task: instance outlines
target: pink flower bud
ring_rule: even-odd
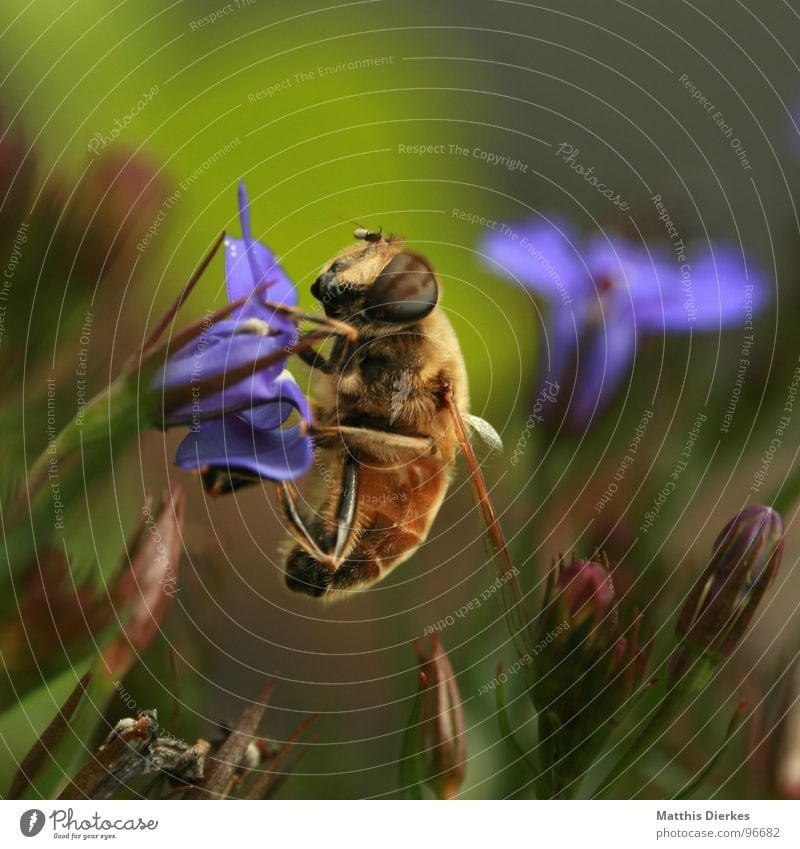
[[[599,618],[611,608],[615,599],[615,595],[611,576],[607,569],[595,562],[573,559],[570,565],[560,570],[556,583],[556,588],[569,614],[573,619],[591,615]]]
[[[460,695],[453,670],[438,635],[431,636],[431,652],[429,656],[425,655],[421,643],[417,642],[416,647],[421,666],[420,678],[427,683],[422,710],[422,744],[426,766],[426,779],[440,799],[451,799],[455,797],[466,775],[466,740]]]

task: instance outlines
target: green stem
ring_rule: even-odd
[[[690,647],[683,643],[679,650],[678,660],[684,660],[681,676],[666,693],[651,719],[642,731],[617,762],[595,792],[595,797],[602,796],[646,753],[660,741],[684,705],[691,703],[695,696],[705,688],[718,665],[720,658],[706,653],[692,656]],[[687,662],[691,656],[691,663]]]
[[[790,510],[800,499],[800,465],[792,471],[778,489],[773,498],[766,502],[772,506],[777,512],[783,515],[788,514]]]
[[[86,407],[67,424],[31,465],[28,471],[26,485],[19,495],[20,502],[26,504],[32,501],[48,477],[51,468],[79,449],[112,436],[121,439],[137,432],[137,419],[140,399],[135,380],[123,376],[118,378],[87,403]]]

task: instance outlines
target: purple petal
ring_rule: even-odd
[[[276,338],[247,333],[226,334],[216,325],[208,336],[203,336],[170,358],[165,367],[154,377],[153,385],[160,389],[197,385],[206,379],[229,372],[281,349],[281,345]],[[192,402],[170,413],[165,419],[165,427],[194,423],[204,418],[255,406],[266,401],[273,401],[281,392],[275,383],[285,368],[285,357],[279,362],[249,373],[234,384],[226,386],[223,390],[212,394],[198,395]],[[231,323],[224,322],[226,328]]]
[[[192,470],[207,467],[216,467],[231,471],[242,471],[271,480],[291,480],[303,474],[310,468],[312,460],[312,441],[299,426],[284,429],[262,430],[256,428],[244,418],[237,415],[232,415],[203,422],[188,434],[179,447],[176,457],[176,464],[185,469]]]
[[[238,186],[237,196],[238,200],[240,224],[244,240],[248,243],[252,242],[250,215],[249,214],[249,201],[246,188],[244,181],[240,179]]]
[[[241,179],[239,183],[238,195],[240,222],[246,250],[246,254],[255,285],[258,285],[266,280],[265,267],[261,265],[256,252],[253,248],[253,243],[249,209],[249,200],[244,182]]]
[[[260,294],[260,298],[292,306],[297,306],[297,294],[294,285],[266,246],[252,238],[248,196],[244,182],[240,180],[238,188],[239,215],[243,238],[239,239],[228,237],[225,241],[225,269],[228,298],[230,302],[249,296],[255,288],[268,280],[272,280],[265,292]],[[245,314],[270,320],[270,312],[256,303],[248,303],[234,313],[233,318]],[[282,326],[289,324],[285,318],[277,317]]]
[[[263,373],[256,373],[221,391],[208,396],[197,395],[191,403],[177,409],[165,417],[164,424],[165,428],[187,425],[193,426],[201,421],[227,414],[239,413],[246,416],[252,410],[267,404],[274,404],[276,392],[274,380]],[[279,404],[279,409],[286,412],[278,421],[278,412],[274,413],[272,418],[276,420],[274,426],[280,425],[290,415],[291,409],[286,410],[285,404]]]
[[[530,290],[553,301],[557,300],[566,305],[579,300],[591,292],[591,279],[580,253],[581,247],[580,241],[568,223],[555,219],[550,222],[537,217],[513,223],[502,230],[494,230],[481,240],[480,249],[488,260],[486,264],[493,270],[515,279]]]
[[[192,382],[196,383],[215,375],[225,373],[281,350],[283,346],[277,337],[247,332],[230,333],[227,322],[224,328],[213,327],[207,335],[201,335],[194,341],[169,358],[164,368],[157,376],[156,383],[167,388],[172,388]],[[285,358],[259,371],[274,379],[284,370]]]
[[[668,259],[660,248],[647,247],[624,236],[604,233],[594,235],[589,241],[586,252],[586,259],[592,275],[596,292],[601,296],[610,290],[629,293],[629,297],[636,303],[643,299],[651,299],[659,303],[663,278],[669,268]]]
[[[606,300],[603,322],[597,329],[594,338],[582,340],[575,393],[569,415],[572,424],[579,427],[587,426],[595,413],[602,411],[629,370],[635,354],[637,329],[626,294]]]
[[[269,249],[259,242],[253,240],[248,247],[246,240],[225,237],[225,269],[228,300],[232,302],[249,296],[258,285],[267,280],[274,281],[257,297],[290,306],[296,306],[298,301],[296,289]],[[271,320],[272,312],[258,304],[258,299],[254,299],[232,313],[233,318],[246,315]],[[286,323],[286,319],[281,318],[279,322]],[[255,264],[251,266],[251,258]]]
[[[569,367],[575,363],[586,320],[584,315],[586,311],[582,305],[567,307],[555,302],[551,307],[542,341],[541,368],[543,378],[556,382],[562,382]]]
[[[688,332],[691,327],[697,330],[718,330],[732,325],[743,324],[748,312],[756,314],[770,302],[770,292],[763,272],[754,266],[745,266],[741,251],[731,247],[717,247],[713,252],[706,250],[694,258],[691,249],[687,254],[687,267],[674,263],[662,276],[663,303],[652,297],[641,297],[636,304],[636,317],[641,329],[662,332]]]
[[[301,418],[307,422],[311,422],[311,412],[308,400],[293,377],[287,370],[271,383],[272,397],[269,402],[251,406],[242,411],[241,415],[245,418],[256,428],[263,430],[273,429],[281,426],[289,417],[292,412],[296,410]]]

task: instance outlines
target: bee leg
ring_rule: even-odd
[[[301,360],[309,366],[325,373],[330,373],[332,369],[330,361],[321,354],[311,348],[305,348],[297,351],[296,354]]]
[[[332,589],[343,592],[351,591],[356,592],[366,584],[376,581],[380,578],[381,570],[379,564],[365,557],[361,559],[351,559],[345,562],[332,576]]]
[[[342,475],[341,484],[342,491],[336,515],[336,533],[332,559],[336,569],[338,568],[345,557],[352,550],[357,530],[356,518],[358,498],[358,464],[349,456],[345,461]]]
[[[297,547],[290,554],[286,562],[285,582],[288,589],[294,592],[298,592],[317,597],[324,595],[328,590],[333,574],[327,567],[301,547]]]
[[[312,426],[311,431],[318,441],[322,440],[333,445],[337,441],[360,456],[364,456],[373,461],[389,463],[404,463],[417,459],[422,456],[436,456],[437,448],[436,440],[430,437],[412,436],[374,429],[348,426],[337,426],[316,428]]]
[[[286,582],[289,589],[318,597],[326,592],[335,574],[352,550],[358,533],[357,516],[358,492],[358,465],[350,458],[344,464],[341,482],[341,495],[332,520],[335,529],[320,534],[321,529],[315,528],[316,534],[310,530],[302,518],[298,509],[296,492],[289,484],[283,483],[278,486],[279,499],[287,521],[289,531],[299,544],[290,554],[286,563]]]
[[[285,569],[285,583],[291,591],[306,593],[317,598],[325,593],[331,578],[331,571],[323,562],[326,558],[322,549],[302,517],[298,508],[297,493],[294,487],[285,481],[276,486],[279,504],[283,512],[287,530],[299,545],[288,554]]]
[[[296,490],[289,482],[279,482],[276,487],[279,504],[282,510],[288,531],[301,547],[313,556],[323,559],[325,555],[319,544],[310,531],[302,517],[298,508]]]

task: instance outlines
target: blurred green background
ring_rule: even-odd
[[[795,364],[797,136],[790,115],[798,94],[797,66],[774,39],[796,44],[800,23],[788,5],[771,0],[755,11],[720,0],[690,4],[564,0],[552,8],[518,2],[299,3],[256,1],[162,2],[6,2],[0,12],[0,112],[34,147],[39,185],[62,181],[91,217],[93,196],[79,192],[102,162],[89,147],[108,136],[102,155],[135,156],[152,169],[138,187],[153,198],[148,218],[132,219],[130,261],[123,274],[83,280],[64,266],[64,285],[90,292],[102,306],[90,349],[89,374],[95,390],[115,372],[182,285],[221,229],[237,234],[235,187],[240,177],[249,185],[254,233],[276,252],[310,307],[308,288],[323,263],[349,241],[355,223],[406,235],[413,247],[429,256],[444,282],[444,306],[456,329],[467,361],[473,405],[514,446],[535,393],[536,355],[544,315],[531,297],[486,271],[476,250],[483,228],[458,214],[508,222],[534,211],[559,211],[586,232],[602,228],[662,236],[650,195],[660,193],[688,238],[739,241],[775,284],[777,306],[759,317],[754,361],[733,432],[715,448],[719,434],[704,432],[698,463],[657,532],[631,546],[642,511],[674,463],[698,409],[725,405],[734,381],[738,334],[646,340],[625,405],[617,404],[587,439],[558,443],[543,473],[535,459],[517,471],[501,459],[486,468],[528,591],[535,592],[552,555],[577,547],[623,555],[619,582],[628,606],[664,584],[672,569],[698,569],[717,532],[742,501],[765,448]],[[235,715],[271,673],[279,676],[268,732],[283,740],[302,714],[320,710],[319,739],[283,792],[288,796],[363,796],[393,793],[401,738],[417,681],[410,639],[478,594],[487,585],[479,528],[462,473],[423,552],[385,582],[347,605],[321,608],[284,593],[277,550],[282,534],[268,486],[209,503],[198,482],[171,466],[180,433],[145,433],[134,456],[123,457],[104,493],[86,507],[98,540],[117,544],[148,491],[157,491],[168,475],[185,483],[189,497],[182,587],[161,639],[125,685],[141,705],[169,711],[174,682],[165,655],[170,644],[180,660],[183,736],[208,734],[214,723]],[[443,634],[467,702],[470,756],[468,795],[493,798],[512,792],[518,782],[497,735],[493,704],[476,692],[511,652],[497,607],[485,606]],[[614,473],[630,431],[650,404],[657,412],[644,454],[611,516],[595,522],[592,507]],[[631,218],[619,212],[553,155],[567,140],[631,205]],[[752,171],[744,171],[717,127],[677,81],[684,73],[711,96],[747,149]],[[779,628],[797,632],[795,604],[784,593],[757,628],[750,651],[755,658]],[[187,320],[225,302],[219,257],[182,313]],[[75,362],[77,333],[58,332],[45,347],[54,368]],[[42,291],[27,321],[50,320],[61,293]],[[775,487],[793,459],[788,447],[770,470]],[[671,612],[689,580],[666,590],[662,614]],[[520,163],[514,170],[485,162],[482,151]],[[42,374],[33,369],[26,376],[32,397],[42,392]],[[520,723],[527,714],[519,686],[513,710]],[[120,520],[108,521],[102,510],[113,502]],[[435,152],[417,154],[406,148],[431,145]],[[793,564],[798,548],[790,539],[787,560]]]

